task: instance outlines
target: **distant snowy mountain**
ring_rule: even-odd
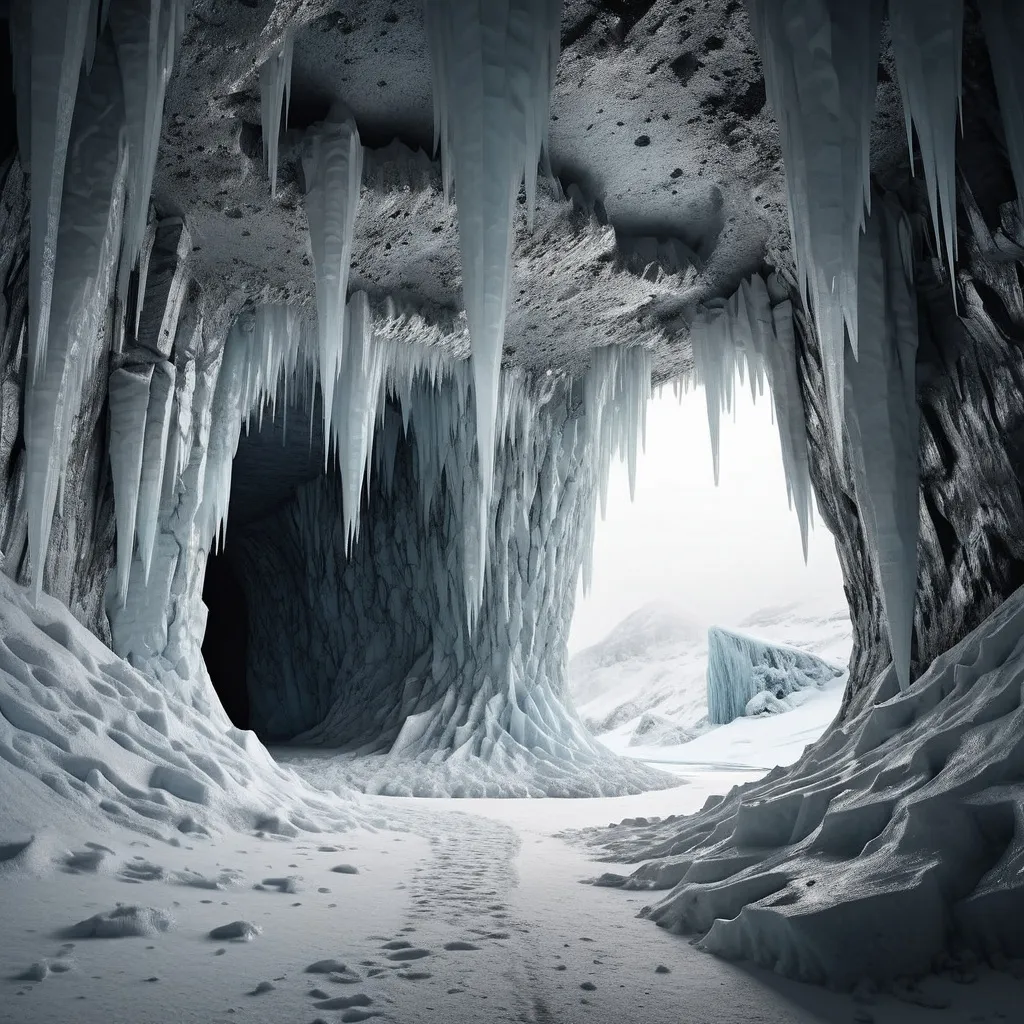
[[[662,602],[644,606],[619,623],[603,641],[574,655],[569,664],[570,685],[579,713],[592,732],[618,752],[661,759],[676,752],[685,759],[687,747],[710,731],[707,742],[746,729],[745,725],[713,727],[708,720],[706,671],[708,662],[707,632],[694,617]],[[853,637],[847,609],[795,605],[761,610],[739,624],[738,629],[761,640],[795,648],[831,662],[847,663]],[[827,672],[811,691],[791,694],[782,707],[772,701],[772,711],[799,708],[801,736],[812,731],[820,719],[820,732],[833,717],[842,693],[842,674],[826,683]]]

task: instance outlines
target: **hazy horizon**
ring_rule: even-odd
[[[666,601],[703,623],[733,626],[763,608],[789,604],[821,604],[823,613],[845,605],[840,569],[833,538],[817,516],[809,538],[807,566],[803,561],[797,517],[788,507],[779,440],[768,392],[753,404],[748,386],[737,387],[735,417],[723,415],[721,430],[721,482],[715,488],[704,391],[699,387],[677,400],[669,388],[648,404],[646,449],[639,457],[635,502],[630,502],[626,466],[616,461],[612,466],[606,519],[597,521],[592,592],[585,598],[579,590],[569,646],[573,653],[601,640],[625,617],[651,601]]]

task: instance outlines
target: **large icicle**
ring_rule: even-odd
[[[336,383],[343,353],[347,291],[353,234],[360,193],[363,153],[354,119],[340,104],[335,104],[323,123],[312,127],[307,133],[302,163],[307,193],[305,203],[316,282],[318,347],[325,436],[329,436]]]
[[[154,365],[150,386],[145,428],[143,461],[136,519],[136,530],[145,583],[148,583],[157,529],[169,429],[173,403],[176,374],[174,365],[165,361]]]
[[[471,341],[477,442],[480,471],[479,517],[482,524],[488,515],[492,491],[500,369],[511,272],[511,255],[519,189],[525,177],[528,219],[532,221],[538,164],[546,142],[550,91],[558,56],[561,0],[425,0],[425,19],[433,66],[435,144],[441,147],[446,195],[453,179],[456,184],[464,299]]]
[[[864,329],[859,360],[847,359],[847,423],[858,503],[864,514],[866,533],[877,563],[895,670],[901,690],[909,687],[917,570],[919,452],[918,447],[918,409],[916,397],[917,305],[908,239],[911,232],[903,214],[884,201],[870,218],[862,241],[859,271],[860,315]]]
[[[118,277],[118,313],[115,328],[119,336],[123,330],[130,276],[138,263],[146,238],[150,199],[162,124],[164,99],[184,21],[187,0],[119,0],[111,6],[108,17],[116,48],[124,86],[130,156],[130,176],[125,217],[124,238]]]
[[[46,356],[66,158],[89,25],[89,4],[83,0],[18,0],[31,7],[31,157],[35,171],[31,176],[31,244],[29,259],[29,362],[33,378],[39,375]]]
[[[124,115],[117,64],[112,49],[100,40],[92,73],[82,79],[73,123],[56,249],[49,317],[52,341],[36,374],[27,382],[25,402],[26,500],[29,521],[28,538],[35,596],[40,595],[58,491],[62,492],[74,420],[80,409],[84,384],[96,371],[102,348],[102,329],[120,245],[127,158],[123,137]]]
[[[855,357],[858,351],[857,283],[858,241],[869,199],[869,143],[876,88],[882,0],[790,0],[746,0],[751,23],[761,53],[768,95],[780,126],[792,237],[802,295],[810,303],[820,339],[834,444],[840,456],[842,447],[844,346],[847,333]]]
[[[1024,6],[1017,0],[979,0],[986,40],[995,81],[1010,160],[1020,204],[1024,207],[1024,62],[1021,58],[1021,49],[1024,44]]]
[[[264,159],[267,163],[271,194],[276,199],[279,138],[282,128],[286,125],[290,97],[292,64],[294,41],[292,30],[289,26],[285,31],[280,46],[260,68],[261,115]]]
[[[153,367],[148,364],[144,366],[127,366],[113,371],[109,381],[110,435],[109,447],[117,532],[117,585],[119,598],[123,607],[127,595],[134,544],[145,447],[146,421]]]
[[[708,418],[714,480],[716,487],[720,479],[720,427],[721,413],[731,411],[733,406],[733,392],[736,369],[735,347],[731,338],[729,316],[726,311],[717,311],[701,318],[691,327],[691,341],[698,382],[704,387]]]
[[[926,5],[917,0],[889,0],[889,20],[893,51],[899,74],[912,166],[913,162],[913,128],[917,133],[937,243],[943,248],[955,293],[956,219],[956,120],[961,101],[961,84],[963,0],[931,0]]]

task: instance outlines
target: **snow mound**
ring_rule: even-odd
[[[703,733],[700,728],[687,728],[662,715],[646,711],[634,728],[629,740],[629,745],[665,746],[678,745],[690,742]]]
[[[787,698],[796,691],[824,685],[843,675],[844,670],[841,666],[794,647],[766,642],[746,635],[713,626],[708,632],[707,703],[709,719],[713,724],[723,725],[742,715],[777,713],[788,710]]]
[[[194,838],[225,829],[289,834],[350,828],[358,820],[352,793],[327,793],[304,784],[294,773],[277,765],[252,733],[233,728],[208,685],[201,689],[211,700],[179,694],[177,676],[155,682],[120,659],[76,621],[64,605],[44,595],[35,607],[27,590],[0,573],[0,824],[0,846],[11,860],[29,845],[27,836],[47,829],[48,823],[78,819],[118,824],[175,843],[185,834]],[[98,863],[101,849],[87,854]]]
[[[640,828],[625,824],[589,833],[588,839],[613,862],[644,862],[623,887],[672,890],[644,914],[672,931],[702,935],[701,948],[729,958],[748,959],[792,978],[850,989],[866,977],[881,982],[928,973],[940,957],[966,948],[994,959],[1024,955],[1024,932],[1019,925],[1024,909],[1024,775],[1024,592],[1021,588],[961,643],[937,659],[907,692],[901,692],[891,665],[856,699],[845,722],[826,733],[792,768],[772,770],[765,778],[708,801],[701,813]]]

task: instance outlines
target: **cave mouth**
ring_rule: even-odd
[[[202,654],[214,688],[228,717],[238,729],[250,729],[251,714],[247,675],[248,667],[248,610],[245,590],[224,550],[211,554],[207,560],[202,599],[209,612],[202,647]]]

